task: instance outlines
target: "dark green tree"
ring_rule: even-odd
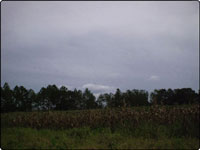
[[[161,89],[159,90],[155,89],[154,92],[151,93],[151,102],[154,104],[164,104],[167,100],[167,91],[165,89]]]
[[[148,102],[148,92],[144,90],[137,90],[135,89],[131,91],[129,90],[127,90],[123,95],[125,96],[123,96],[125,100],[126,106],[142,106],[150,104]]]
[[[67,105],[68,109],[74,110],[78,109],[77,108],[76,95],[75,94],[76,92],[70,90],[66,93],[68,93],[67,100]]]
[[[59,94],[58,103],[56,105],[56,110],[68,110],[69,109],[68,106],[69,108],[68,99],[68,89],[64,86],[62,86],[59,90]]]
[[[10,88],[10,87],[7,82],[6,82],[3,87],[2,89],[1,87],[1,112],[9,112],[16,111],[15,100],[14,102],[13,92]]]
[[[121,92],[120,89],[117,89],[114,96],[114,107],[122,107],[123,105],[123,97]]]
[[[86,109],[93,109],[97,108],[97,104],[95,100],[95,96],[92,94],[88,88],[86,88],[83,94],[83,105],[84,103],[83,108]]]
[[[195,100],[197,96],[197,95],[194,90],[193,90],[190,88],[184,88],[180,89],[175,89],[173,90],[169,89],[167,90],[163,89],[157,90],[153,90],[155,91],[151,93],[151,103],[154,104],[162,104],[166,105],[181,104],[191,104],[195,102],[197,100]]]
[[[97,101],[97,107],[99,108],[103,108],[104,106],[104,102],[105,104],[106,100],[104,96],[104,94],[100,94],[99,97],[98,96],[96,103]]]
[[[41,110],[50,110],[50,108],[52,105],[52,104],[48,96],[48,94],[46,88],[42,87],[38,93],[37,98],[37,100],[38,108],[36,109]]]
[[[46,98],[47,98],[49,102],[48,106],[49,104],[49,109],[52,109],[56,107],[56,106],[59,102],[59,91],[56,85],[48,85],[46,89],[46,95],[47,93]]]
[[[28,90],[22,86],[19,87],[17,86],[16,85],[13,91],[14,98],[15,100],[15,104],[17,108],[18,111],[30,111],[32,109],[31,102],[31,101],[28,97]]]
[[[41,108],[47,110],[51,110],[57,107],[55,106],[58,105],[59,101],[59,91],[56,85],[48,85],[47,88],[42,88],[38,94],[38,100],[40,104],[40,106]]]
[[[83,109],[84,103],[83,105],[84,101],[83,98],[83,94],[81,90],[74,89],[74,97],[75,109]]]
[[[97,101],[97,103],[100,107],[103,106],[104,103],[105,107],[115,107],[114,94],[110,93],[109,94],[107,93],[103,93],[105,94],[101,94],[99,97]]]
[[[35,94],[34,90],[31,89],[29,90],[28,91],[27,99],[26,104],[27,102],[26,107],[26,111],[30,111],[35,110],[33,109],[37,106],[36,103],[36,92]]]
[[[178,104],[189,104],[193,103],[196,96],[196,95],[195,91],[190,88],[184,88],[180,89],[175,89],[174,91],[174,95],[175,103]]]

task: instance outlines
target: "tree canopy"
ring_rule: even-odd
[[[190,88],[174,89],[175,90],[169,89],[156,89],[150,93],[150,101],[147,100],[149,95],[147,91],[143,90],[134,89],[123,92],[117,88],[115,93],[108,93],[100,94],[97,99],[92,92],[87,88],[83,91],[75,89],[73,90],[69,90],[64,86],[59,88],[55,85],[49,85],[46,87],[42,87],[38,93],[35,93],[33,89],[29,89],[29,90],[22,86],[16,86],[12,90],[8,84],[9,83],[5,83],[3,87],[1,87],[1,112],[25,111],[42,110],[69,110],[92,109],[108,107],[129,107],[136,106],[159,105],[171,105],[192,104],[200,102],[199,95],[199,90],[197,94],[195,91]]]

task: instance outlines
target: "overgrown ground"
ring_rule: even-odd
[[[165,127],[160,126],[157,130],[157,132],[152,135],[152,131],[147,131],[151,129],[145,127],[141,134],[138,129],[135,136],[132,132],[127,133],[119,130],[112,133],[110,128],[95,129],[85,128],[79,128],[60,130],[56,130],[58,131],[53,130],[43,129],[39,130],[28,128],[2,128],[2,136],[1,140],[3,149],[27,149],[25,148],[34,149],[39,149],[43,148],[50,149],[61,149],[66,148],[64,149],[71,148],[69,149],[77,148],[92,149],[96,148],[101,149],[110,149],[114,148],[123,149],[137,149],[141,148],[146,149],[152,148],[159,149],[199,149],[199,139],[191,137],[168,137],[167,133],[168,129]],[[147,137],[144,135],[147,134]]]
[[[50,149],[55,148],[53,149],[81,148],[88,149],[99,148],[103,149],[108,148],[129,149],[183,149],[199,149],[199,105],[189,105],[187,106],[162,106],[144,107],[124,108],[116,109],[94,110],[55,112],[37,112],[21,113],[23,112],[13,113],[1,114],[1,149],[22,149],[33,148],[37,149],[41,148]]]

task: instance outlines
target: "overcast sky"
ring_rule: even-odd
[[[104,1],[85,2],[78,1],[72,2],[68,1],[62,2],[40,1],[36,2],[14,1],[2,1],[1,7],[1,84],[8,82],[12,89],[16,85],[22,85],[29,89],[32,88],[37,92],[41,87],[45,87],[50,84],[56,84],[59,88],[62,84],[70,89],[78,88],[82,90],[87,87],[96,94],[113,91],[118,87],[123,91],[129,89],[142,89],[150,91],[162,88],[183,88],[188,87],[197,91],[199,87],[199,3],[196,1],[164,1],[154,1],[150,2],[144,1],[112,1],[108,2]]]

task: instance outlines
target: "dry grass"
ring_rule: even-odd
[[[131,126],[133,127],[138,125],[143,122],[149,123],[153,122],[159,124],[163,124],[168,125],[173,124],[178,121],[180,122],[187,128],[189,124],[194,123],[199,123],[199,105],[189,105],[187,106],[162,106],[140,107],[126,108],[104,109],[89,110],[71,111],[67,111],[33,112],[29,112],[27,113],[21,112],[2,114],[1,115],[2,126],[17,127],[27,127],[41,129],[39,128],[60,129],[66,129],[70,128],[88,126],[93,128],[100,127],[110,127],[123,126],[121,127]]]

